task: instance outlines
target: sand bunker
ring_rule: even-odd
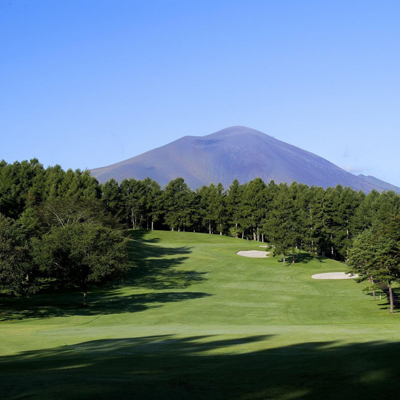
[[[357,274],[353,275],[351,274],[347,274],[344,272],[332,272],[328,273],[323,273],[312,275],[312,278],[315,279],[337,279],[335,280],[342,279],[351,279],[356,278],[359,276]]]
[[[257,250],[251,250],[249,251],[241,251],[237,252],[238,255],[246,257],[255,258],[263,258],[267,257],[268,254],[270,254],[270,252],[261,251]]]

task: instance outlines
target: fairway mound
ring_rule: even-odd
[[[357,274],[353,275],[349,273],[347,274],[344,272],[331,272],[327,273],[323,273],[312,275],[312,278],[315,279],[333,279],[337,280],[346,279],[351,279],[358,278],[358,276]]]
[[[236,254],[244,257],[255,258],[263,258],[267,257],[268,254],[270,254],[270,252],[261,251],[257,250],[252,250],[248,251],[240,251]]]

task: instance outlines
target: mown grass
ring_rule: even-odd
[[[322,272],[345,271],[347,266],[335,261],[302,256],[302,261],[284,268],[279,258],[249,259],[235,255],[238,250],[260,249],[257,243],[213,235],[156,231],[152,232],[134,231],[131,235],[130,253],[135,262],[125,282],[116,286],[90,292],[89,308],[82,308],[80,292],[46,293],[27,299],[11,299],[0,296],[0,397],[6,399],[86,399],[90,398],[181,399],[342,399],[397,398],[400,391],[398,364],[400,353],[399,314],[389,315],[387,299],[373,301],[354,280],[336,281],[311,280],[311,274]]]

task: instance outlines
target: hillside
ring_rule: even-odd
[[[400,188],[396,186],[381,180],[372,176],[366,176],[362,174],[360,174],[357,176],[376,187],[376,190],[381,191],[393,191],[397,193],[400,193]]]
[[[193,189],[212,183],[222,183],[227,189],[234,179],[238,179],[240,183],[245,183],[257,177],[261,178],[266,182],[273,180],[277,183],[285,182],[290,183],[294,181],[304,184],[325,187],[331,187],[339,184],[369,193],[373,189],[382,191],[384,187],[382,181],[378,184],[372,179],[365,179],[347,172],[328,161],[314,154],[276,139],[259,131],[244,127],[230,127],[204,137],[186,136],[171,143],[116,164],[91,170],[91,174],[103,183],[112,178],[120,182],[126,178],[144,179],[149,177],[164,186],[171,180],[182,176],[188,185]]]

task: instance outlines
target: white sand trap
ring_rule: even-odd
[[[312,275],[312,278],[315,279],[333,279],[337,280],[344,279],[349,279],[358,278],[358,276],[357,274],[353,275],[349,273],[349,274],[344,273],[346,272],[331,272],[329,273],[323,273]]]
[[[241,251],[237,252],[238,255],[251,258],[263,258],[267,257],[268,254],[270,254],[270,252],[261,251],[257,250],[252,250],[248,251]]]

